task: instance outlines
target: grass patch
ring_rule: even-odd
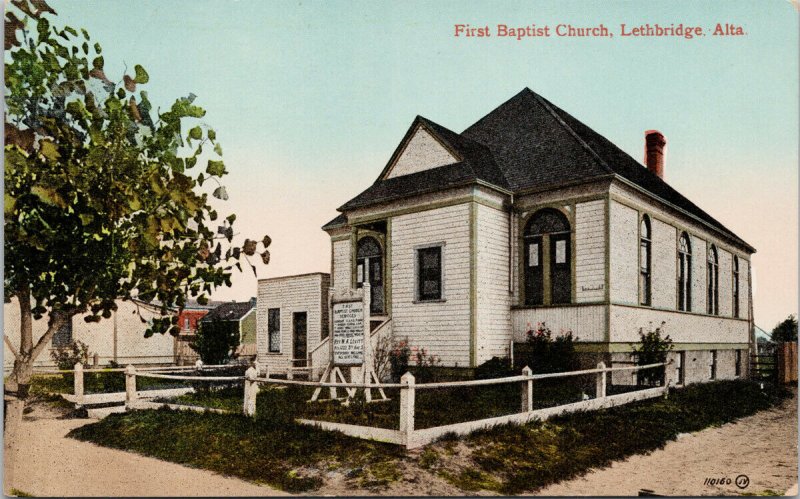
[[[16,497],[36,497],[33,495],[25,492],[15,488],[11,488],[10,492],[11,496]]]
[[[470,458],[472,469],[493,475],[495,482],[481,481],[486,489],[505,494],[517,494],[577,476],[592,468],[601,468],[631,455],[645,453],[661,448],[680,433],[697,431],[710,426],[720,425],[775,405],[791,394],[785,389],[769,385],[762,391],[757,383],[742,381],[720,381],[712,383],[691,385],[671,392],[669,399],[662,398],[634,403],[601,411],[571,414],[543,422],[497,427],[476,433],[465,439],[465,443],[472,451]],[[464,476],[450,478],[451,483],[464,487]]]
[[[114,414],[101,421],[71,431],[71,437],[268,484],[288,492],[307,492],[321,487],[328,472],[340,471],[357,486],[380,488],[403,478],[402,467],[416,467],[415,471],[440,476],[463,491],[487,490],[505,494],[520,494],[609,465],[612,461],[658,449],[677,435],[719,425],[773,406],[791,394],[787,390],[767,384],[762,391],[757,383],[742,381],[719,381],[671,391],[669,399],[653,399],[590,413],[578,413],[523,425],[507,425],[477,432],[463,439],[443,438],[410,457],[398,446],[356,439],[293,423],[298,414],[314,413],[329,420],[340,417],[378,420],[393,411],[391,402],[345,407],[330,403],[307,404],[311,390],[268,388],[259,393],[255,420],[236,414],[195,413],[163,409]],[[186,403],[241,410],[241,388],[233,387],[211,394],[193,393],[178,398]],[[426,406],[423,411],[464,412],[454,405]],[[513,394],[519,404],[519,387]],[[454,416],[438,415],[441,421]]]
[[[296,424],[288,413],[277,409],[260,411],[259,417],[253,419],[240,415],[190,412],[161,409],[137,411],[111,415],[99,422],[75,429],[68,436],[119,449],[129,450],[169,461],[198,467],[272,486],[293,493],[317,489],[322,483],[319,470],[330,469],[327,463],[336,462],[335,467],[360,468],[364,470],[365,484],[387,482],[394,478],[389,462],[403,458],[404,453],[401,447],[348,438],[338,433],[324,431]]]

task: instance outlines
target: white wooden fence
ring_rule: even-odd
[[[669,386],[654,387],[615,395],[607,395],[607,373],[617,371],[634,371],[663,367],[667,363],[657,363],[639,366],[607,367],[601,362],[593,369],[558,373],[532,374],[531,368],[525,367],[521,375],[489,379],[416,384],[414,376],[410,372],[403,375],[399,383],[366,384],[274,379],[267,377],[259,377],[256,368],[250,367],[243,376],[188,376],[162,373],[167,370],[187,370],[187,367],[163,368],[137,368],[130,366],[124,369],[114,369],[105,371],[124,371],[126,378],[126,390],[124,394],[98,394],[124,401],[127,409],[152,408],[166,406],[179,409],[208,410],[204,408],[172,404],[156,403],[141,399],[151,397],[151,391],[156,397],[173,396],[181,393],[155,395],[156,392],[168,392],[191,389],[156,390],[137,391],[136,377],[143,377],[200,382],[225,381],[244,381],[243,414],[254,417],[256,413],[256,398],[261,384],[306,386],[330,388],[332,398],[336,398],[336,389],[400,388],[399,421],[399,430],[307,419],[296,419],[299,423],[333,431],[339,431],[350,436],[402,445],[409,449],[421,447],[446,434],[466,435],[477,430],[501,424],[529,422],[580,411],[589,411],[607,408],[632,402],[667,395]],[[415,428],[415,406],[417,390],[495,385],[517,383],[521,385],[520,402],[520,411],[513,414],[422,429]],[[595,398],[547,408],[534,409],[534,381],[594,374],[596,386]],[[83,368],[76,364],[74,401],[79,404],[86,403],[88,395],[83,394]],[[220,410],[210,410],[214,412],[227,412]]]

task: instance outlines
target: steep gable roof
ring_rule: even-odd
[[[621,178],[656,198],[674,206],[717,230],[730,239],[754,252],[754,248],[607,139],[530,89],[526,88],[459,134],[420,116],[415,119],[398,148],[375,183],[338,209],[344,211],[414,195],[439,191],[480,181],[502,190],[516,193],[608,178]],[[459,158],[459,162],[391,178],[384,178],[399,152],[418,126],[423,126]],[[346,222],[339,216],[324,227],[334,226]]]
[[[527,189],[558,185],[577,180],[589,180],[611,175],[621,177],[658,198],[696,217],[752,251],[752,247],[644,166],[607,139],[552,103],[529,89],[525,89],[465,130],[462,134],[486,145],[492,150],[496,160],[515,192]]]
[[[367,189],[340,207],[340,212],[371,204],[440,190],[461,185],[465,185],[480,180],[502,189],[508,189],[508,183],[492,157],[491,153],[487,147],[473,140],[458,134],[421,116],[417,116],[377,180]],[[450,151],[456,159],[454,163],[400,176],[386,178],[398,156],[402,153],[404,147],[419,127],[422,127]]]

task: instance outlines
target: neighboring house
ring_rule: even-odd
[[[328,290],[330,286],[330,275],[323,273],[312,273],[295,276],[264,279],[258,280],[258,334],[257,347],[259,368],[263,373],[267,367],[272,372],[281,372],[288,367],[302,368],[307,366],[311,354],[328,335]]]
[[[473,368],[496,356],[509,356],[512,342],[524,342],[526,330],[544,321],[555,332],[572,330],[586,363],[631,362],[632,343],[639,341],[639,330],[661,325],[676,344],[668,374],[673,384],[744,375],[751,341],[752,320],[750,259],[755,249],[664,181],[665,136],[652,130],[645,133],[646,167],[575,118],[527,88],[458,134],[420,116],[415,119],[374,184],[339,208],[341,214],[323,227],[332,240],[331,288],[340,291],[371,283],[372,319],[386,322],[379,330],[437,355],[445,366]],[[264,317],[260,298],[278,285],[291,287],[292,277],[259,283],[259,317]],[[293,298],[283,295],[282,308],[294,308]],[[312,341],[327,343],[321,328]],[[325,354],[316,359],[312,353],[312,363],[326,362]],[[281,315],[282,332],[290,320]]]
[[[202,327],[202,324],[214,321],[227,322],[235,325],[238,330],[240,344],[237,350],[238,358],[255,358],[256,354],[256,336],[257,322],[255,310],[256,302],[256,298],[252,298],[246,302],[229,302],[223,303],[217,306],[200,319],[198,327]]]
[[[35,363],[35,367],[51,367],[55,366],[49,352],[60,346],[66,346],[74,340],[87,344],[91,355],[98,354],[98,365],[105,366],[112,361],[125,365],[130,364],[139,365],[172,364],[174,357],[174,337],[169,334],[156,334],[149,338],[143,336],[151,319],[160,315],[159,310],[156,306],[136,300],[119,301],[117,303],[118,308],[111,317],[96,323],[86,323],[82,316],[74,316],[72,321],[54,335],[50,347],[41,354]],[[16,349],[19,344],[20,313],[18,304],[15,298],[11,303],[5,303],[3,312],[4,332]],[[33,321],[33,335],[35,343],[47,330],[47,317]],[[14,356],[7,344],[4,344],[4,370],[8,370],[13,366]],[[95,359],[90,358],[90,364]]]
[[[180,327],[180,332],[175,341],[175,363],[178,365],[193,365],[199,357],[197,353],[191,349],[190,345],[194,339],[200,320],[211,310],[220,304],[220,302],[209,302],[204,305],[199,304],[194,300],[189,300],[183,309],[178,313],[178,324]]]

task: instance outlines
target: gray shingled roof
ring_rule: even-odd
[[[255,301],[253,300],[246,302],[227,302],[220,305],[213,309],[200,320],[200,322],[208,322],[216,320],[227,321],[236,321],[240,320],[251,310],[255,307]]]
[[[753,251],[752,247],[611,142],[561,109],[529,89],[526,88],[459,134],[426,119],[418,116],[401,142],[401,146],[411,135],[418,123],[424,126],[440,140],[461,156],[462,161],[412,174],[381,180],[382,175],[374,184],[339,208],[343,212],[355,208],[482,181],[504,190],[518,192],[619,176],[638,186],[653,195],[697,217],[733,240]],[[331,227],[347,222],[341,215],[324,226]],[[399,146],[388,163],[392,164],[400,150]]]

